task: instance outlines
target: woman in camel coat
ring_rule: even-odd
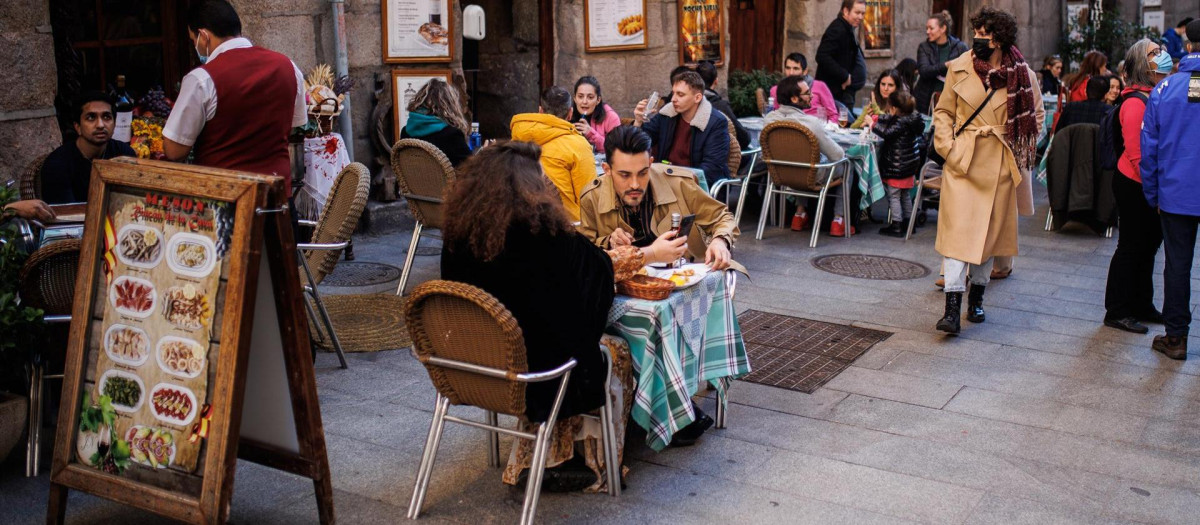
[[[1033,214],[1032,189],[1028,175],[1033,162],[1037,137],[1044,117],[1037,78],[1015,46],[1017,24],[1011,14],[986,6],[970,20],[976,34],[971,51],[950,62],[944,89],[934,113],[935,148],[945,159],[939,211],[936,250],[944,256],[946,304],[945,316],[938,322],[937,329],[951,333],[959,333],[962,296],[967,290],[967,275],[971,280],[968,301],[968,321],[984,322],[982,299],[991,271],[994,256],[1017,256],[1017,214]],[[971,121],[971,116],[986,100],[986,104]],[[996,92],[987,100],[989,88]]]

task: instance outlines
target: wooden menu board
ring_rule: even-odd
[[[94,163],[80,262],[51,480],[48,522],[57,523],[64,519],[67,489],[75,489],[192,523],[221,523],[227,519],[239,446],[245,458],[314,479],[321,522],[333,523],[332,494],[291,228],[285,209],[286,193],[284,178],[146,160],[121,159]],[[240,440],[244,411],[291,415],[291,424],[249,429],[253,437]],[[254,399],[245,400],[247,376],[254,375]]]

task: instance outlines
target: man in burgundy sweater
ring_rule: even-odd
[[[287,139],[291,129],[307,122],[303,76],[291,60],[282,54],[252,45],[248,39],[241,37],[241,22],[234,8],[224,0],[201,0],[192,4],[187,13],[188,32],[202,65],[185,75],[176,103],[163,130],[165,154],[169,160],[183,161],[193,149],[195,163],[199,165],[289,177],[291,171]]]

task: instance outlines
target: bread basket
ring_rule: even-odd
[[[652,300],[656,301],[666,299],[677,286],[671,281],[646,275],[639,274],[631,278],[617,283],[617,291],[619,294],[641,299]]]

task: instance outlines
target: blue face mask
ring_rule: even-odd
[[[1161,52],[1155,59],[1156,72],[1162,74],[1169,74],[1173,67],[1172,57],[1167,52]]]
[[[200,64],[205,64],[208,60],[209,56],[205,54],[201,53],[198,47],[193,46],[198,57]],[[195,44],[198,45],[199,41],[199,34],[197,34],[197,38]]]

